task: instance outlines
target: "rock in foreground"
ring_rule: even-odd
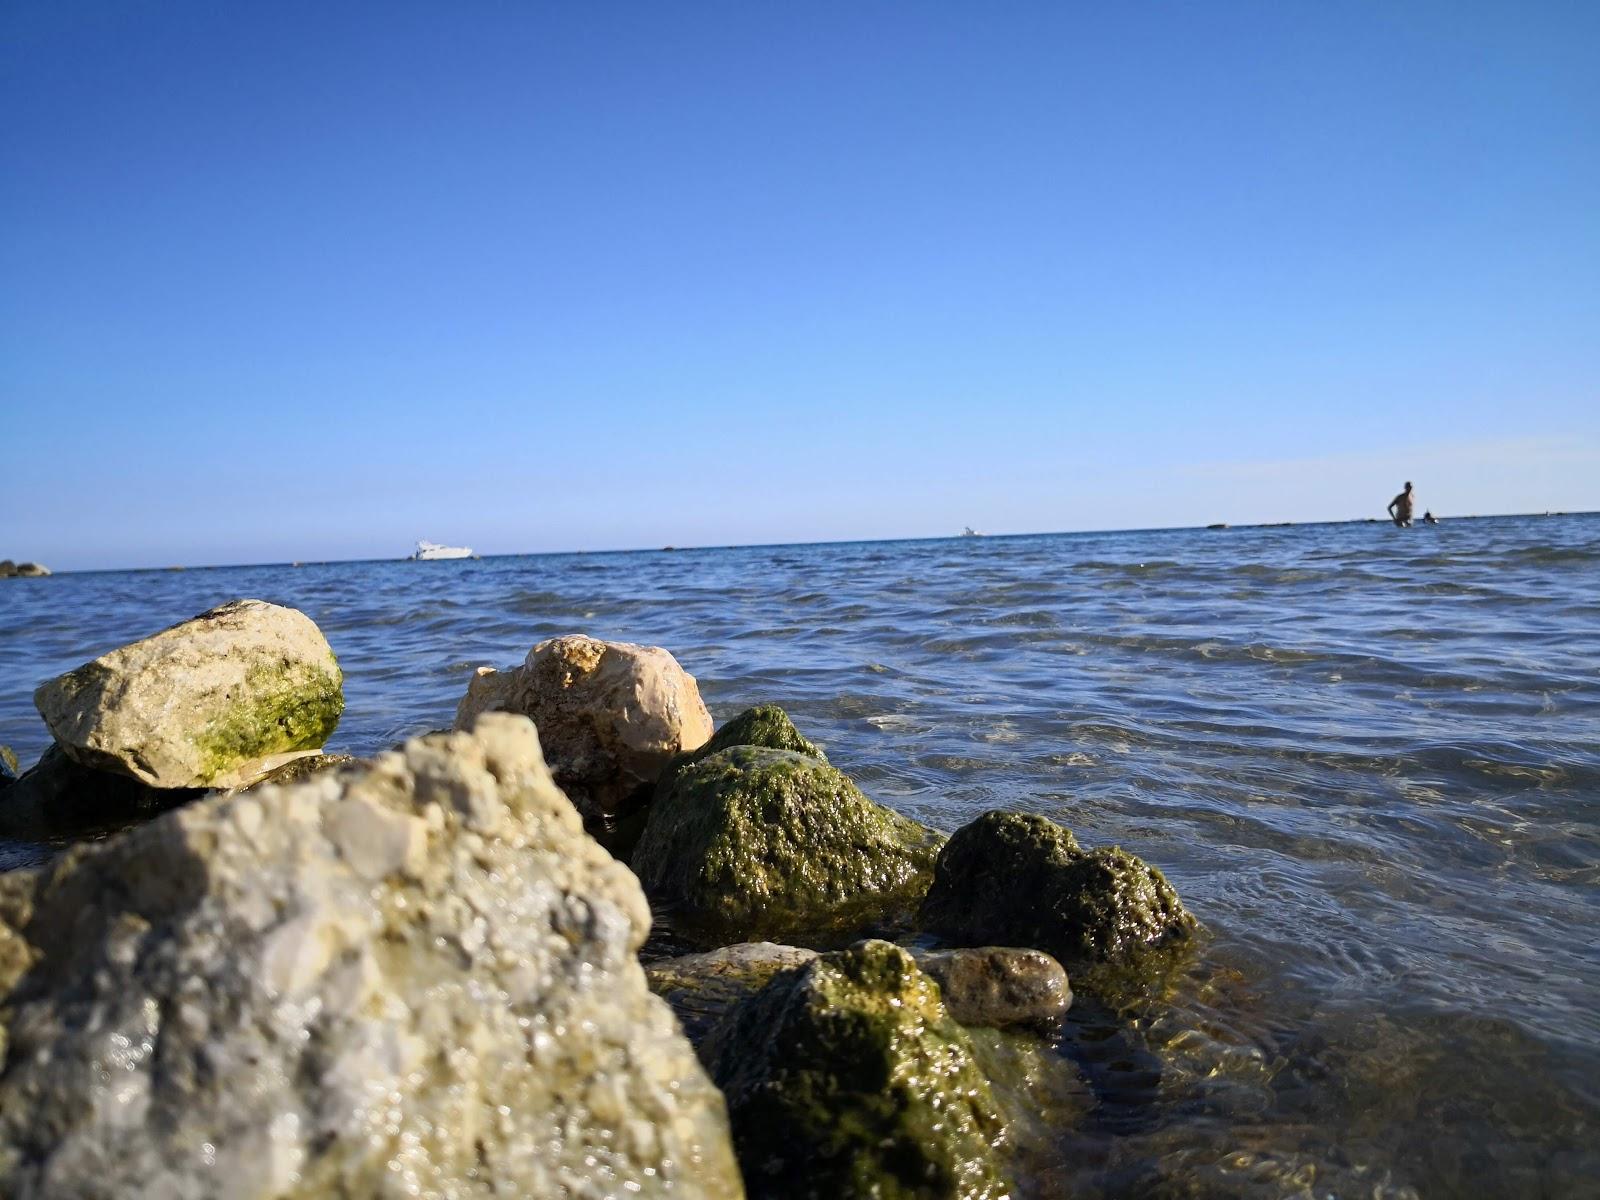
[[[77,848],[48,870],[0,877],[0,984],[17,979],[1,1010],[10,1053],[0,1084],[0,1195],[11,1197],[255,1197],[741,1195],[722,1104],[662,1001],[648,994],[636,956],[650,914],[635,878],[589,838],[544,766],[532,725],[517,716],[484,716],[473,731],[416,739],[362,767],[322,773],[293,786],[204,799],[111,841]]]
[[[991,811],[954,833],[942,851],[920,917],[926,928],[950,940],[970,944],[993,943],[1041,948],[1064,962],[1111,962],[1143,948],[1188,935],[1196,924],[1160,871],[1120,849],[1082,850],[1069,831],[1041,816]]]
[[[342,676],[332,651],[316,624],[301,612],[254,599],[230,602],[145,639],[117,649],[38,688],[35,703],[62,749],[84,765],[100,770],[121,773],[155,788],[235,787],[298,754],[318,750],[335,727],[343,708]]]
[[[946,1014],[937,985],[917,968],[909,953],[887,942],[869,941],[774,976],[763,990],[734,1009],[711,1033],[703,1049],[725,1096],[746,1183],[753,1197],[863,1197],[998,1198],[1010,1194],[994,1150],[1005,1138],[1005,1125],[962,1029]]]
[[[651,786],[674,756],[702,745],[712,734],[712,722],[693,678],[663,648],[611,642],[575,635],[544,641],[535,646],[522,666],[501,671],[480,667],[458,707],[455,728],[467,728],[480,712],[497,711],[520,713],[534,720],[556,781],[582,810],[602,816],[623,811]]]
[[[657,796],[631,863],[651,896],[671,906],[685,934],[716,940],[746,940],[778,934],[862,929],[911,914],[926,890],[943,835],[869,800],[841,772],[823,762],[791,751],[736,745],[682,769],[668,792]]]

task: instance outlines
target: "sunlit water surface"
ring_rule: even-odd
[[[1086,1006],[1062,1042],[1092,1085],[1093,1106],[1028,1190],[1089,1195],[1429,1196],[1600,1195],[1600,516],[1461,520],[1409,531],[1361,524],[603,554],[85,574],[0,582],[0,735],[28,764],[47,743],[29,694],[37,682],[231,597],[259,597],[303,609],[323,628],[345,667],[347,710],[332,747],[361,755],[449,721],[475,665],[516,663],[537,640],[569,632],[664,645],[694,674],[719,721],[753,702],[778,701],[875,799],[948,831],[991,807],[1040,812],[1072,828],[1086,845],[1118,843],[1161,867],[1206,927],[1199,951],[1171,998],[1113,1022]],[[0,845],[6,863],[37,858],[36,849]]]

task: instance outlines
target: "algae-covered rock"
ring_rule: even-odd
[[[3,789],[18,781],[19,765],[15,754],[9,746],[0,744],[0,789]]]
[[[236,787],[297,755],[319,749],[335,727],[343,708],[342,676],[332,651],[316,624],[301,612],[256,600],[240,600],[225,604],[152,636],[119,648],[38,688],[34,702],[63,750],[85,766],[126,775],[155,788]]]
[[[13,785],[0,790],[0,836],[46,841],[93,835],[119,829],[154,817],[203,794],[201,789],[155,789],[123,774],[89,768],[68,755],[59,744],[52,743],[34,766],[22,774]]]
[[[827,762],[826,754],[799,731],[781,706],[767,704],[746,709],[721,726],[704,745],[676,757],[663,772],[658,783],[658,792],[669,789],[680,771],[693,763],[711,755],[735,746],[758,746],[791,751]]]
[[[1005,1124],[963,1030],[947,1014],[936,983],[918,969],[909,953],[885,941],[868,941],[776,975],[760,992],[734,1009],[710,1034],[702,1050],[727,1099],[736,1150],[753,1197],[990,1198],[1011,1193],[996,1152],[1005,1142]]]
[[[777,972],[801,966],[819,957],[815,950],[766,942],[738,944],[703,953],[685,955],[646,964],[646,976],[651,990],[669,1003],[691,1041],[697,1044],[707,1031],[733,1006],[758,992]]]
[[[644,796],[674,756],[702,745],[711,736],[712,723],[694,680],[666,649],[571,635],[536,644],[522,665],[501,671],[480,667],[457,708],[456,729],[467,728],[478,713],[489,711],[519,712],[535,721],[556,781],[583,811],[604,816],[624,811]]]
[[[931,868],[944,836],[869,800],[838,770],[816,759],[787,750],[737,745],[686,767],[664,795],[658,795],[631,862],[650,896],[673,907],[675,928],[717,940],[744,940],[784,933],[860,928],[910,914],[927,890]]]
[[[0,1013],[10,1050],[0,1082],[0,1194],[10,1198],[221,1197],[275,1198],[429,1196],[740,1196],[723,1103],[663,1002],[648,993],[637,956],[651,917],[635,877],[584,834],[578,813],[553,784],[526,718],[484,715],[472,731],[414,740],[368,764],[319,773],[295,785],[207,797],[114,839],[76,847],[20,884],[0,883],[0,985],[15,978]]]
[[[1055,959],[1040,950],[989,946],[916,954],[918,965],[939,984],[947,1009],[955,1020],[966,1026],[1007,1027],[1017,1025],[1046,1026],[1061,1019],[1073,1002],[1067,973]]]
[[[920,915],[924,927],[952,941],[1039,947],[1063,961],[1105,962],[1189,933],[1196,924],[1160,871],[1118,848],[1083,851],[1069,831],[1041,816],[991,811],[954,833],[942,851]]]

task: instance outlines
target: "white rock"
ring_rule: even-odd
[[[34,702],[63,750],[85,766],[125,774],[155,788],[236,787],[299,755],[316,752],[335,727],[343,707],[342,676],[330,646],[313,621],[299,611],[256,600],[236,600],[152,636],[119,648],[38,688]]]
[[[712,722],[694,680],[665,649],[571,635],[541,642],[532,649],[522,666],[501,671],[480,667],[458,707],[455,728],[464,729],[483,711],[506,711],[524,714],[534,721],[556,780],[582,809],[603,813],[616,813],[641,786],[653,783],[674,755],[703,746],[713,732]]]
[[[723,1104],[664,1003],[649,994],[635,953],[648,932],[649,910],[635,877],[589,837],[542,762],[534,728],[520,716],[484,715],[472,731],[429,736],[360,766],[250,793],[210,796],[109,841],[76,848],[48,870],[0,875],[0,1034],[9,1053],[0,1082],[0,1194],[10,1198],[215,1197],[740,1197]]]

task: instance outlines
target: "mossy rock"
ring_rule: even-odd
[[[1119,848],[1085,851],[1069,831],[1041,816],[991,811],[954,833],[939,856],[933,883],[920,911],[924,928],[961,944],[999,943],[1040,948],[1066,962],[1111,963],[1168,941],[1188,937],[1196,924],[1160,871]]]
[[[15,754],[9,746],[0,744],[0,790],[17,781],[20,768]]]
[[[1006,1140],[1006,1126],[964,1030],[947,1015],[937,986],[901,947],[871,940],[776,975],[761,991],[732,1010],[708,1037],[702,1053],[727,1100],[735,1147],[751,1198],[872,1197],[882,1199],[988,1200],[1012,1194],[998,1155]]]
[[[784,709],[777,705],[767,704],[746,709],[728,721],[702,746],[675,757],[664,770],[657,783],[656,794],[660,795],[671,789],[678,773],[690,765],[712,755],[735,746],[759,746],[796,752],[827,763],[824,752],[798,731]]]
[[[631,863],[652,899],[671,907],[674,927],[708,943],[754,940],[774,935],[876,928],[909,918],[926,892],[943,835],[869,800],[840,771],[817,759],[788,750],[736,745],[688,766],[655,802]]]

